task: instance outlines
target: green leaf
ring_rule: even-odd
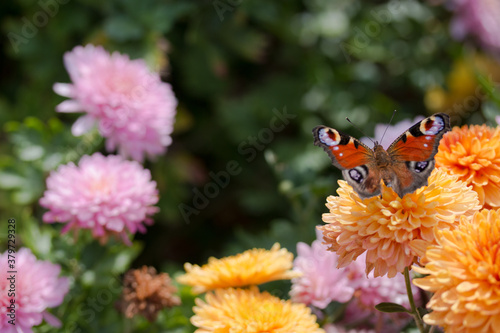
[[[24,161],[34,161],[40,159],[45,153],[44,147],[33,145],[31,146],[22,147],[19,151],[18,154],[20,159]]]
[[[378,304],[374,307],[381,312],[392,313],[397,313],[402,312],[411,314],[411,311],[410,311],[401,305],[394,303],[387,302],[383,302]]]
[[[119,16],[110,17],[104,24],[104,29],[109,36],[113,39],[120,42],[132,40],[138,40],[143,36],[144,32],[142,27],[135,21],[126,16],[123,15]]]
[[[430,312],[425,308],[421,307],[418,307],[417,310],[419,313],[421,317],[422,317],[428,313]]]
[[[25,181],[25,180],[22,176],[9,172],[5,171],[7,172],[0,172],[0,188],[7,189],[21,188]]]
[[[149,26],[154,30],[159,31],[162,33],[168,33],[172,27],[178,19],[187,14],[191,11],[196,8],[194,4],[185,2],[177,2],[175,3],[169,3],[160,5],[153,11],[149,11],[147,16],[142,17],[144,23]],[[135,1],[133,5],[138,5]]]
[[[41,225],[37,223],[33,220],[30,220],[29,223],[26,223],[26,231],[24,234],[24,241],[26,246],[32,249],[35,253],[43,256],[43,258],[48,258],[52,255],[51,251],[53,251],[53,235],[57,233],[57,231],[55,231],[45,225]]]

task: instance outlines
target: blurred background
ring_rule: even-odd
[[[500,96],[495,89],[500,79],[498,61],[500,31],[484,30],[475,20],[490,22],[495,10],[478,12],[455,1],[399,1],[319,0],[304,1],[224,0],[203,1],[173,0],[42,0],[38,2],[21,0],[0,2],[1,43],[0,120],[0,236],[5,234],[7,218],[16,217],[18,247],[29,247],[38,258],[58,263],[72,280],[71,295],[55,313],[65,324],[78,321],[78,308],[113,277],[117,279],[128,269],[148,265],[175,276],[186,262],[204,264],[210,256],[221,257],[255,247],[270,248],[276,241],[293,253],[299,241],[310,243],[315,237],[314,226],[320,224],[326,197],[334,194],[341,176],[322,149],[313,146],[312,128],[323,123],[359,138],[365,135],[346,122],[346,116],[368,136],[373,136],[376,123],[387,123],[396,109],[393,123],[438,112],[450,113],[452,124],[485,123],[496,127],[495,116],[499,114]],[[80,114],[55,113],[55,106],[65,99],[52,91],[54,82],[71,82],[63,64],[63,53],[89,43],[145,60],[171,86],[179,102],[172,144],[165,155],[145,163],[160,190],[159,210],[146,234],[137,234],[131,248],[113,241],[104,247],[81,232],[76,243],[72,234],[60,235],[61,226],[41,223],[44,210],[37,202],[44,192],[46,177],[61,164],[78,161],[82,155],[105,150],[97,131],[75,138],[69,129]],[[170,332],[193,332],[188,323],[192,303],[163,314],[155,325],[138,319],[133,330],[150,332],[152,324]],[[111,305],[98,313],[92,322],[78,323],[83,331],[120,331],[123,323]],[[219,186],[216,194],[201,200],[207,184],[214,183],[214,176],[235,166],[241,171],[231,176],[226,186]],[[275,282],[267,288],[286,299],[290,282]],[[43,324],[39,332],[56,330]],[[0,250],[5,252],[6,244],[2,236]]]

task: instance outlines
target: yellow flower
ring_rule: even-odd
[[[447,78],[446,82],[448,89],[447,91],[440,86],[433,86],[428,89],[425,96],[425,101],[426,107],[434,113],[441,112],[445,112],[452,109],[453,105],[463,103],[465,99],[470,96],[474,96],[475,90],[478,85],[474,67],[471,63],[463,59],[460,59],[453,64],[452,69]]]
[[[251,249],[237,255],[219,259],[213,257],[209,258],[208,264],[201,266],[186,263],[184,267],[187,273],[177,278],[177,281],[183,284],[192,286],[195,293],[202,293],[214,289],[220,288],[239,287],[251,285],[256,285],[276,280],[289,279],[300,276],[298,272],[291,271],[293,264],[293,254],[284,249],[280,249],[280,245],[276,242],[269,251],[264,249]]]
[[[478,54],[472,57],[461,58],[454,62],[446,79],[446,89],[440,86],[432,86],[428,88],[425,97],[425,106],[433,113],[444,112],[450,115],[452,122],[460,121],[471,113],[479,109],[481,102],[487,98],[477,79],[478,75],[486,76],[493,82],[497,82],[500,78],[500,69],[498,61],[490,57]]]
[[[427,306],[432,312],[424,316],[424,321],[431,325],[445,326],[446,332],[482,332],[486,333],[500,332],[500,210],[482,210],[474,215],[472,220],[462,216],[458,228],[451,230],[436,230],[437,245],[430,245],[421,261],[427,265],[423,267],[413,267],[417,272],[429,275],[423,278],[413,280],[414,284],[423,289],[434,293]]]
[[[500,128],[493,129],[484,125],[480,126],[476,125],[474,126],[464,126],[461,128],[456,127],[450,132],[444,135],[440,143],[438,152],[435,157],[436,162],[436,166],[444,170],[448,173],[458,175],[460,180],[466,181],[478,193],[480,204],[485,206],[485,208],[500,207]]]
[[[428,180],[429,185],[407,194],[402,199],[391,189],[382,184],[382,195],[362,200],[345,181],[339,181],[338,197],[328,196],[326,205],[331,212],[323,214],[323,221],[328,224],[317,228],[323,231],[323,237],[330,250],[336,252],[339,256],[338,268],[345,267],[366,250],[366,274],[373,270],[375,277],[387,275],[391,278],[412,264],[428,245],[434,241],[433,228],[445,229],[452,228],[458,221],[459,216],[464,214],[471,215],[479,209],[477,194],[454,176],[447,175],[444,171],[434,169]]]
[[[199,298],[195,300],[196,305],[193,309],[195,314],[191,319],[192,324],[199,328],[194,333],[207,333],[211,332],[226,333],[325,333],[316,322],[316,316],[312,315],[310,309],[301,303],[294,303],[282,300],[265,292],[260,293],[256,286],[249,289],[220,289],[206,295],[206,303]]]

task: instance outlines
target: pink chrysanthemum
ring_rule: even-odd
[[[407,314],[384,313],[375,309],[375,305],[384,302],[395,303],[410,308],[406,287],[403,274],[398,274],[392,278],[385,276],[375,278],[373,270],[366,276],[366,252],[361,255],[347,267],[351,280],[351,285],[355,290],[354,297],[347,307],[344,316],[343,323],[347,324],[351,327],[353,323],[363,323],[362,327],[356,326],[359,328],[377,328],[377,332],[383,326],[383,332],[390,333],[398,333],[412,318]],[[416,287],[412,285],[412,292],[417,305],[420,301],[420,295]]]
[[[495,52],[500,52],[500,19],[500,3],[496,0],[452,0],[451,3],[456,13],[451,26],[451,31],[453,36],[458,39],[462,39],[467,35],[474,35],[487,48]]]
[[[311,247],[303,243],[297,243],[297,249],[298,255],[294,262],[294,270],[302,274],[300,277],[292,279],[292,288],[290,293],[292,301],[303,303],[324,309],[333,301],[344,303],[349,302],[342,323],[350,327],[355,327],[362,330],[380,327],[384,327],[384,332],[392,333],[397,332],[412,318],[406,314],[400,315],[383,313],[375,309],[375,305],[384,302],[396,303],[409,308],[408,297],[406,293],[406,287],[403,274],[399,274],[392,278],[385,276],[375,278],[373,271],[366,275],[366,253],[361,254],[358,258],[349,265],[340,269],[336,268],[339,257],[336,253],[328,251],[328,246],[317,240],[312,243]],[[419,299],[418,288],[411,286],[417,303]],[[333,332],[340,326],[333,326],[328,328]]]
[[[69,223],[63,230],[63,233],[72,228],[77,229],[91,229],[94,236],[104,241],[111,235],[120,234],[125,242],[129,243],[126,233],[146,232],[144,224],[152,224],[150,216],[159,210],[154,206],[158,200],[158,192],[156,188],[156,182],[152,181],[150,172],[142,167],[138,162],[125,160],[120,156],[104,156],[97,152],[91,156],[83,156],[78,166],[71,163],[59,167],[57,171],[51,173],[47,180],[47,189],[40,201],[41,205],[50,210],[43,215],[43,221],[49,223],[56,222]]]
[[[319,240],[315,240],[310,247],[304,243],[297,243],[297,257],[294,262],[294,271],[301,273],[300,277],[292,279],[292,287],[290,294],[293,301],[315,306],[322,309],[326,308],[330,302],[335,301],[342,303],[348,302],[353,296],[359,300],[360,304],[365,308],[373,310],[375,305],[384,302],[391,302],[405,306],[409,306],[404,276],[399,274],[392,278],[384,277],[374,277],[373,270],[366,276],[366,252],[361,255],[349,265],[343,268],[336,268],[339,257],[336,253],[328,250],[328,246]],[[413,286],[413,293],[418,297],[417,288]]]
[[[328,324],[323,327],[326,333],[376,333],[376,331],[375,330],[367,329],[346,329],[339,325],[329,324]]]
[[[355,297],[359,299],[361,304],[368,308],[372,308],[376,305],[383,302],[390,302],[399,304],[406,307],[409,307],[407,292],[403,274],[398,274],[392,278],[384,277],[374,277],[373,270],[366,276],[366,251],[354,261],[347,267],[349,269],[351,278],[351,286],[356,290]],[[418,299],[418,288],[412,286],[413,293],[416,295],[415,299]]]
[[[106,144],[107,151],[114,151],[117,147],[120,154],[141,161],[146,153],[150,157],[165,153],[166,148],[172,141],[170,135],[173,129],[177,102],[170,85],[161,81],[159,76],[155,73],[150,72],[143,60],[130,60],[128,56],[117,53],[110,54],[100,46],[87,45],[86,47],[78,46],[64,56],[65,66],[73,83],[69,84],[58,83],[54,84],[54,91],[60,95],[72,98],[57,105],[57,112],[86,112],[87,114],[79,118],[73,126],[72,131],[74,135],[78,136],[88,131],[97,123],[100,134],[107,139]]]
[[[9,259],[7,251],[0,255],[0,332],[7,333],[16,333],[21,332],[26,333],[33,332],[32,327],[41,324],[43,319],[52,326],[60,327],[61,323],[58,319],[47,311],[48,308],[59,306],[63,301],[64,297],[69,289],[69,280],[64,277],[58,277],[60,273],[60,266],[46,261],[38,261],[28,248],[21,248],[18,252],[13,254],[15,257],[15,267],[10,267],[8,260],[12,258],[12,253]],[[15,300],[15,321],[10,323],[8,322],[13,319],[9,314],[13,314],[8,307],[11,303],[11,300]],[[7,272],[11,270],[16,270],[15,275]],[[11,289],[11,281],[14,282],[15,287]],[[14,275],[15,280],[7,280]]]
[[[327,307],[330,302],[335,301],[343,303],[349,301],[353,295],[355,290],[351,285],[351,281],[349,277],[349,272],[347,268],[336,269],[338,257],[336,253],[328,251],[328,246],[321,243],[321,240],[315,240],[310,247],[304,243],[297,243],[297,256],[294,262],[294,270],[303,274],[300,277],[292,279],[292,287],[290,293],[292,301],[314,306],[323,309]]]

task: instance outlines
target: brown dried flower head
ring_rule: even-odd
[[[126,317],[131,318],[138,314],[142,315],[151,322],[155,320],[159,311],[165,308],[180,305],[180,298],[176,295],[177,289],[172,283],[171,279],[167,273],[160,273],[159,275],[153,267],[144,266],[140,269],[136,269],[130,270],[125,274],[123,282],[123,290],[122,297],[118,304],[119,310],[124,313]]]

